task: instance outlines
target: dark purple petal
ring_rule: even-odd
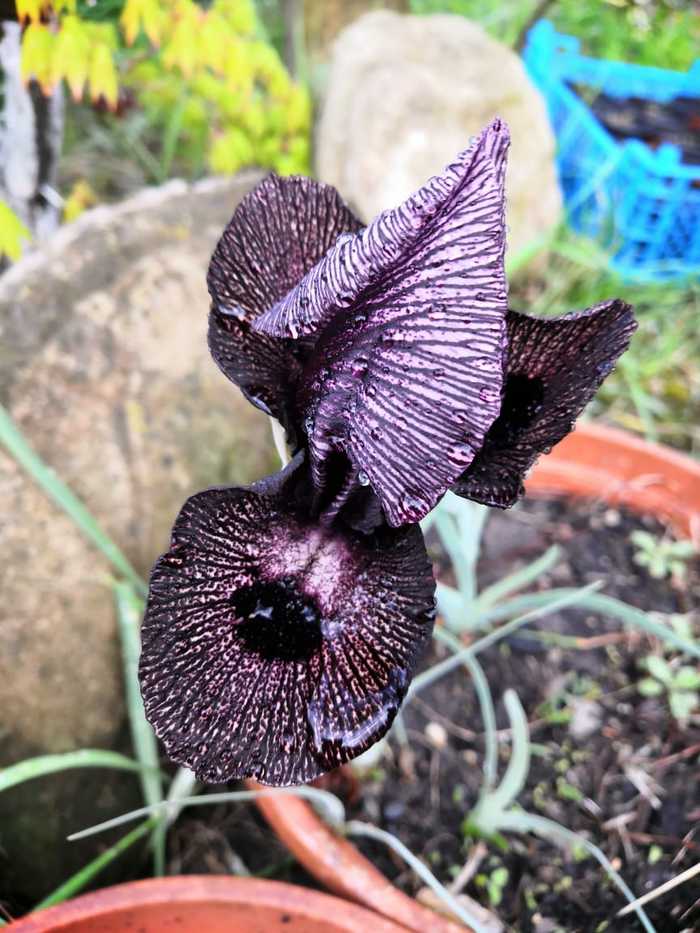
[[[302,177],[282,178],[270,174],[242,200],[217,245],[209,267],[207,281],[213,304],[209,324],[209,345],[213,356],[222,371],[258,406],[286,422],[290,388],[299,371],[299,364],[288,342],[252,331],[251,322],[291,290],[335,242],[340,233],[356,232],[362,227],[333,188]]]
[[[575,420],[611,371],[620,355],[626,350],[636,326],[631,307],[620,300],[612,300],[583,311],[552,319],[539,319],[509,310],[507,319],[509,346],[506,380],[502,411],[488,433],[483,448],[454,488],[454,493],[482,503],[503,508],[513,505],[522,494],[524,476],[540,454],[549,452],[573,427]]]
[[[289,493],[268,482],[246,489],[212,489],[190,498],[177,518],[170,551],[159,559],[153,571],[142,633],[141,686],[147,716],[172,759],[193,769],[200,779],[213,783],[251,776],[274,786],[305,782],[358,755],[386,733],[405,694],[415,666],[432,630],[434,582],[419,528],[387,529],[371,536],[322,528],[289,512]]]
[[[320,331],[314,357],[306,366],[303,391],[298,403],[303,409],[315,482],[322,490],[327,482],[327,466],[334,452],[344,452],[357,474],[373,486],[390,524],[396,526],[423,518],[471,462],[500,409],[505,339],[506,289],[503,260],[505,239],[503,186],[508,132],[497,120],[455,162],[397,209],[384,212],[360,234],[343,237],[288,296],[255,322],[255,327],[275,336],[298,336]]]

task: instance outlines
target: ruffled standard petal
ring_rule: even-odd
[[[457,494],[484,504],[504,508],[512,506],[524,492],[523,479],[540,454],[546,453],[573,429],[575,420],[611,371],[620,355],[627,349],[636,324],[631,307],[621,300],[611,300],[583,311],[552,319],[539,319],[509,310],[507,319],[509,344],[506,383],[501,414],[488,432],[483,448],[452,490]]]
[[[505,223],[503,186],[508,136],[505,126],[497,120],[455,162],[397,209],[384,212],[359,235],[342,237],[291,293],[255,322],[255,327],[274,337],[318,335],[314,355],[305,368],[301,400],[315,482],[322,490],[327,483],[326,466],[334,453],[345,453],[353,469],[373,486],[391,526],[422,519],[471,462],[500,409],[505,343],[506,287],[504,268]]]
[[[213,357],[226,376],[239,386],[254,404],[284,421],[288,420],[290,391],[299,373],[298,354],[290,347],[290,342],[256,332],[251,328],[251,322],[287,294],[334,244],[340,234],[357,232],[362,226],[333,188],[302,177],[282,178],[270,174],[241,201],[218,243],[211,260],[207,278],[212,305],[209,323],[209,344]]]
[[[189,498],[177,520],[170,549],[154,567],[142,633],[141,686],[147,716],[172,759],[193,769],[200,779],[215,783],[248,776],[276,786],[308,781],[360,754],[387,732],[406,691],[419,656],[429,640],[432,627],[434,582],[419,529],[385,530],[372,536],[324,529],[290,512],[288,492],[264,482],[249,489],[212,489]]]

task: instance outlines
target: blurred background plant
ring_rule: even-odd
[[[45,96],[60,94],[64,82],[71,95],[65,110],[63,150],[56,186],[66,200],[55,194],[66,220],[75,219],[82,209],[98,201],[116,199],[145,184],[158,184],[173,176],[195,179],[208,172],[231,174],[251,165],[273,169],[280,174],[310,173],[310,97],[304,85],[293,80],[268,34],[252,0],[217,0],[205,5],[186,0],[103,0],[98,3],[78,0],[17,0],[16,17],[22,25],[20,71],[22,83],[34,82]],[[0,213],[0,251],[16,260],[31,222],[20,205],[9,203]]]
[[[628,61],[678,70],[687,70],[696,58],[700,40],[700,25],[695,4],[680,0],[604,0],[594,3],[583,3],[578,0],[533,0],[511,4],[490,0],[409,0],[412,12],[420,14],[447,12],[459,14],[481,23],[493,37],[509,45],[521,46],[528,28],[538,19],[545,16],[552,21],[558,31],[580,37],[585,54],[599,58]]]

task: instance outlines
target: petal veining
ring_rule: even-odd
[[[366,537],[348,530],[322,528],[289,511],[289,497],[269,484],[247,489],[208,490],[189,499],[176,522],[170,551],[161,557],[154,568],[142,634],[143,646],[140,675],[146,713],[172,760],[190,766],[201,779],[214,783],[249,776],[276,786],[307,781],[361,753],[387,731],[404,696],[417,661],[432,630],[434,583],[419,528],[386,529]]]
[[[215,360],[226,376],[239,386],[254,404],[288,424],[290,408],[290,395],[299,372],[298,351],[289,342],[253,331],[252,321],[284,296],[334,244],[340,234],[358,231],[361,225],[333,188],[303,177],[281,178],[270,174],[242,200],[220,239],[211,259],[207,279],[212,302],[209,324],[209,346]]]
[[[559,318],[536,318],[512,311],[508,311],[508,362],[502,411],[486,436],[484,446],[454,488],[455,493],[482,503],[503,508],[513,505],[524,491],[523,479],[540,454],[546,453],[573,429],[575,420],[611,371],[620,355],[626,350],[636,326],[631,307],[623,301],[615,299]]]

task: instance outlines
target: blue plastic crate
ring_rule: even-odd
[[[578,39],[557,33],[551,23],[542,19],[530,31],[524,53],[528,73],[545,97],[558,143],[557,163],[569,222],[578,231],[598,239],[611,253],[611,265],[627,279],[650,281],[700,275],[700,165],[682,164],[680,149],[667,143],[655,149],[638,140],[617,141],[604,127],[588,105],[569,85],[582,86],[618,99],[634,97],[662,103],[678,97],[700,97],[700,58],[687,73],[612,61],[598,60],[581,55]]]

